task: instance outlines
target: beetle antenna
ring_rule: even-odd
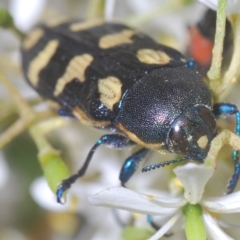
[[[142,169],[142,172],[145,172],[156,169],[157,168],[164,167],[166,165],[171,165],[169,164],[180,162],[185,160],[189,160],[190,158],[191,157],[186,157],[184,158],[178,159],[166,161],[157,163],[150,165],[147,166]]]

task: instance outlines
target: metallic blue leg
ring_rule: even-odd
[[[162,227],[158,225],[157,225],[153,220],[152,216],[148,215],[147,216],[147,220],[150,225],[157,231]],[[165,237],[169,237],[173,235],[174,234],[170,233],[168,234],[164,234]]]
[[[227,194],[229,194],[233,192],[236,186],[239,179],[240,173],[240,167],[238,151],[233,151],[232,154],[232,160],[233,158],[235,168],[234,173],[230,180],[228,184],[228,190]]]
[[[134,153],[133,155],[126,159],[122,167],[119,178],[123,187],[125,187],[126,182],[128,181],[137,169],[141,161],[145,160],[145,157],[149,150],[144,148],[140,150]]]
[[[234,114],[239,113],[239,111],[236,106],[236,105],[228,103],[216,103],[218,104],[214,104],[213,108],[213,112],[216,117],[223,116],[233,115]],[[237,127],[237,122],[236,124],[236,129]]]
[[[134,173],[138,168],[139,164],[143,161],[144,161],[146,156],[149,151],[149,149],[146,149],[144,148],[134,153],[133,155],[126,159],[122,167],[119,178],[123,187],[127,187],[125,185],[127,181],[131,178]],[[155,224],[151,216],[149,215],[147,215],[147,220],[150,224],[155,230],[159,230],[160,228],[161,227],[156,224]],[[123,222],[120,219],[116,211],[115,215],[117,222],[124,226]],[[166,234],[163,236],[168,237],[172,235],[173,234]]]
[[[125,185],[126,183],[132,176],[138,168],[139,164],[143,161],[144,161],[146,156],[149,151],[149,149],[144,148],[134,153],[133,155],[126,159],[122,167],[119,178],[123,187],[127,187]],[[157,226],[153,221],[152,217],[149,215],[148,214],[147,219],[148,221],[154,229],[158,230],[160,227],[161,226]],[[121,223],[122,226],[124,226],[117,213],[117,211],[115,216],[119,223]],[[165,236],[167,236],[166,234]],[[117,216],[119,217],[116,217]]]
[[[93,156],[97,148],[101,145],[105,145],[112,148],[121,148],[119,149],[135,144],[127,138],[121,135],[117,134],[107,134],[105,135],[104,135],[97,141],[88,154],[86,159],[82,167],[77,173],[62,181],[63,182],[59,185],[56,193],[57,197],[57,202],[62,203],[62,197],[64,192],[69,189],[74,182],[80,177],[84,175]]]
[[[219,104],[215,104],[213,108],[213,112],[217,118],[219,116],[224,116],[231,115],[235,114],[236,120],[235,134],[239,136],[240,136],[240,113],[238,109],[235,105],[228,103],[217,103]],[[229,194],[233,192],[236,186],[239,179],[240,173],[240,167],[239,156],[238,151],[234,151],[236,150],[232,151],[232,157],[234,164],[235,169],[232,177],[230,180],[227,188],[228,188],[227,194]]]
[[[238,151],[235,151],[235,149],[232,153],[232,160],[233,158],[235,168],[234,173],[232,177],[229,182],[228,187],[228,191],[227,193],[229,194],[233,192],[236,186],[239,179],[240,173],[240,167],[239,156]],[[235,113],[236,119],[236,121],[235,134],[239,136],[240,136],[240,113],[239,111]]]
[[[149,150],[144,148],[136,152],[125,160],[125,161],[120,172],[119,178],[122,186],[125,187],[126,182],[129,180],[138,168],[139,165],[141,161],[145,160],[145,157]],[[121,219],[119,215],[117,210],[114,210],[114,216],[117,223],[122,227],[126,227],[127,225]]]

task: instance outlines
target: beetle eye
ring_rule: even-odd
[[[187,138],[187,136],[185,132],[182,128],[177,125],[175,127],[170,130],[169,137],[169,142],[168,146],[170,151],[177,153],[183,153],[188,151],[189,147],[189,142]]]
[[[214,134],[216,133],[216,121],[214,116],[210,110],[204,107],[199,107],[198,110],[198,114],[205,123],[207,127],[208,126],[211,133]]]
[[[175,121],[172,125],[169,131],[168,138],[166,144],[170,152],[173,152],[187,155],[197,159],[203,159],[206,155],[208,151],[209,147],[209,143],[213,138],[216,132],[216,123],[215,118],[210,109],[203,106],[199,106],[192,109],[188,110],[177,119]],[[198,154],[202,155],[199,158]]]

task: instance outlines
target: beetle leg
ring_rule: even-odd
[[[126,183],[132,176],[138,168],[140,163],[145,160],[145,158],[147,154],[149,151],[149,149],[143,148],[136,152],[132,155],[126,159],[122,167],[119,178],[123,187],[127,187],[125,185]],[[152,227],[156,230],[160,230],[160,226],[159,226],[153,221],[152,216],[148,215],[147,216],[147,220]],[[168,237],[172,235],[173,234],[166,234],[163,236]],[[119,221],[117,222],[123,223],[119,219],[119,215],[118,218],[115,218]]]
[[[213,106],[213,112],[216,117],[220,116],[235,115],[236,121],[235,134],[238,136],[240,136],[240,113],[236,105],[228,103],[218,103]],[[239,156],[238,151],[233,150],[232,153],[232,157],[234,164],[235,170],[234,168],[234,173],[230,180],[228,185],[227,188],[228,189],[227,194],[229,194],[233,192],[236,186],[239,179],[240,173],[240,167]]]
[[[145,157],[149,150],[149,149],[144,148],[136,152],[125,160],[125,161],[120,172],[119,178],[123,187],[125,187],[126,182],[128,181],[137,169],[140,163],[141,162],[145,160]]]
[[[157,231],[162,227],[158,225],[153,221],[153,220],[152,216],[148,215],[147,216],[147,221],[152,227],[153,228]],[[164,234],[164,237],[169,237],[173,235],[172,233],[167,233],[169,234]]]
[[[56,193],[57,197],[57,202],[62,203],[62,197],[64,192],[71,187],[72,184],[80,177],[84,175],[93,156],[96,150],[99,146],[104,144],[108,147],[115,148],[120,148],[120,149],[134,144],[134,143],[124,136],[119,134],[106,134],[101,137],[94,145],[88,154],[86,159],[82,167],[77,173],[72,175],[68,178],[62,181],[60,185],[59,185]]]

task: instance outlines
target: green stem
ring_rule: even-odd
[[[24,120],[20,118],[15,122],[6,130],[0,135],[0,149],[1,149],[6,145],[13,139],[25,130],[27,126]]]
[[[207,74],[210,81],[210,86],[214,93],[217,95],[217,93],[215,92],[217,85],[218,87],[221,83],[220,79],[221,69],[222,59],[223,45],[225,32],[226,18],[226,12],[227,0],[220,0],[218,1],[217,14],[216,31],[215,35],[213,52],[212,63],[210,69]]]
[[[202,207],[198,204],[194,205],[190,204],[188,204],[183,207],[183,213],[185,217],[185,231],[187,240],[206,240],[206,232],[202,216]]]
[[[6,145],[9,143],[16,137],[33,124],[37,121],[41,121],[42,120],[50,117],[53,116],[52,112],[48,111],[45,112],[37,113],[36,113],[33,118],[20,118],[4,131],[0,136],[0,149],[1,149]]]
[[[229,91],[237,80],[236,78],[239,71],[240,65],[240,15],[232,15],[229,17],[229,21],[230,20],[233,32],[233,53],[231,61],[228,69],[224,75],[223,80],[223,82],[219,88],[218,91],[219,94],[223,93],[226,89],[228,93]],[[227,93],[223,94],[226,95]],[[222,96],[221,96],[222,98],[224,97]]]
[[[32,121],[30,120],[34,118],[34,112],[29,105],[22,97],[17,90],[11,83],[6,76],[1,70],[0,73],[0,82],[2,82],[2,83],[8,91],[16,105],[19,113],[22,118],[27,120],[28,121]]]
[[[86,18],[86,19],[99,17],[102,18],[104,17],[104,12],[105,0],[89,0],[88,3],[88,5],[85,18]]]
[[[7,29],[11,29],[17,36],[21,41],[24,37],[24,35],[15,25],[13,19],[10,13],[6,10],[0,7],[0,27],[6,28]]]
[[[51,190],[55,193],[59,184],[60,184],[62,180],[67,178],[69,176],[69,172],[67,167],[63,161],[59,152],[51,146],[46,137],[46,133],[53,129],[58,128],[60,123],[62,122],[62,124],[68,122],[66,121],[62,121],[58,118],[54,118],[44,122],[37,124],[30,128],[30,134],[36,144],[39,151],[38,158],[45,177]]]
[[[24,39],[25,35],[23,32],[21,32],[15,25],[11,27],[11,29],[19,39],[21,41]]]

